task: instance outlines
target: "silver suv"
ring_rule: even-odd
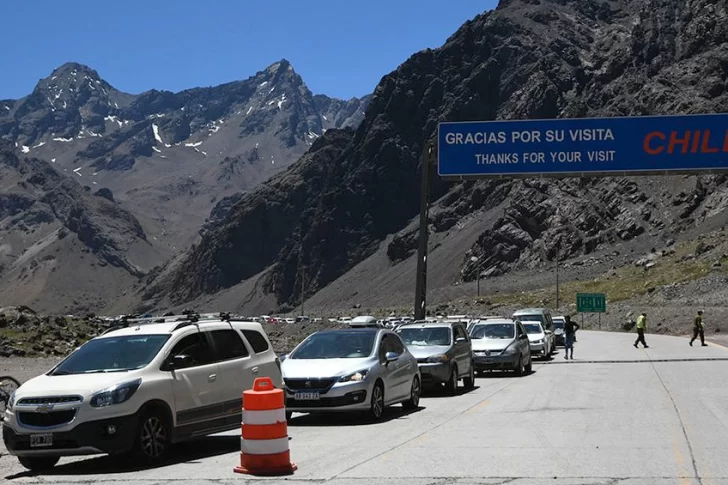
[[[474,387],[475,372],[471,342],[467,332],[467,321],[448,321],[436,320],[434,321],[418,321],[401,325],[396,331],[400,336],[410,351],[417,359],[422,379],[423,386],[439,386],[444,383],[449,393],[453,394],[457,393],[458,381],[462,378],[465,387],[469,389]]]

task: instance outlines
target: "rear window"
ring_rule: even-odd
[[[546,323],[545,318],[543,314],[530,314],[528,315],[517,315],[517,317],[516,318],[522,322],[527,321],[537,321],[541,323],[541,324],[545,324]]]
[[[217,351],[217,361],[223,361],[241,358],[249,356],[247,349],[246,349],[242,340],[238,333],[231,329],[229,330],[215,330],[210,333]]]
[[[242,330],[242,332],[247,341],[249,342],[255,353],[261,353],[266,351],[269,349],[269,345],[267,341],[263,335],[259,332],[254,330]]]

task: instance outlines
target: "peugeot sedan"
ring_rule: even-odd
[[[366,327],[320,331],[309,336],[282,360],[282,369],[286,398],[287,418],[294,412],[313,413],[364,411],[376,420],[381,418],[386,407],[400,403],[407,409],[416,409],[419,405],[421,390],[421,379],[417,361],[396,333],[386,329]]]

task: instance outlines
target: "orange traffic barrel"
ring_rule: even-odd
[[[241,454],[241,464],[233,470],[237,473],[264,476],[279,476],[292,474],[298,467],[290,461],[289,440],[287,433],[287,426],[284,390],[275,388],[272,380],[268,377],[256,378],[252,390],[243,391]]]

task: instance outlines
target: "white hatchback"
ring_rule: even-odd
[[[205,320],[184,316],[129,322],[121,328],[112,329],[82,345],[51,370],[21,385],[11,396],[3,419],[3,440],[10,454],[18,457],[22,465],[31,470],[41,470],[53,467],[62,456],[105,453],[122,454],[133,452],[144,461],[153,462],[162,460],[173,442],[238,428],[241,421],[242,391],[252,388],[254,378],[267,376],[282,387],[280,363],[260,323],[216,318]]]

